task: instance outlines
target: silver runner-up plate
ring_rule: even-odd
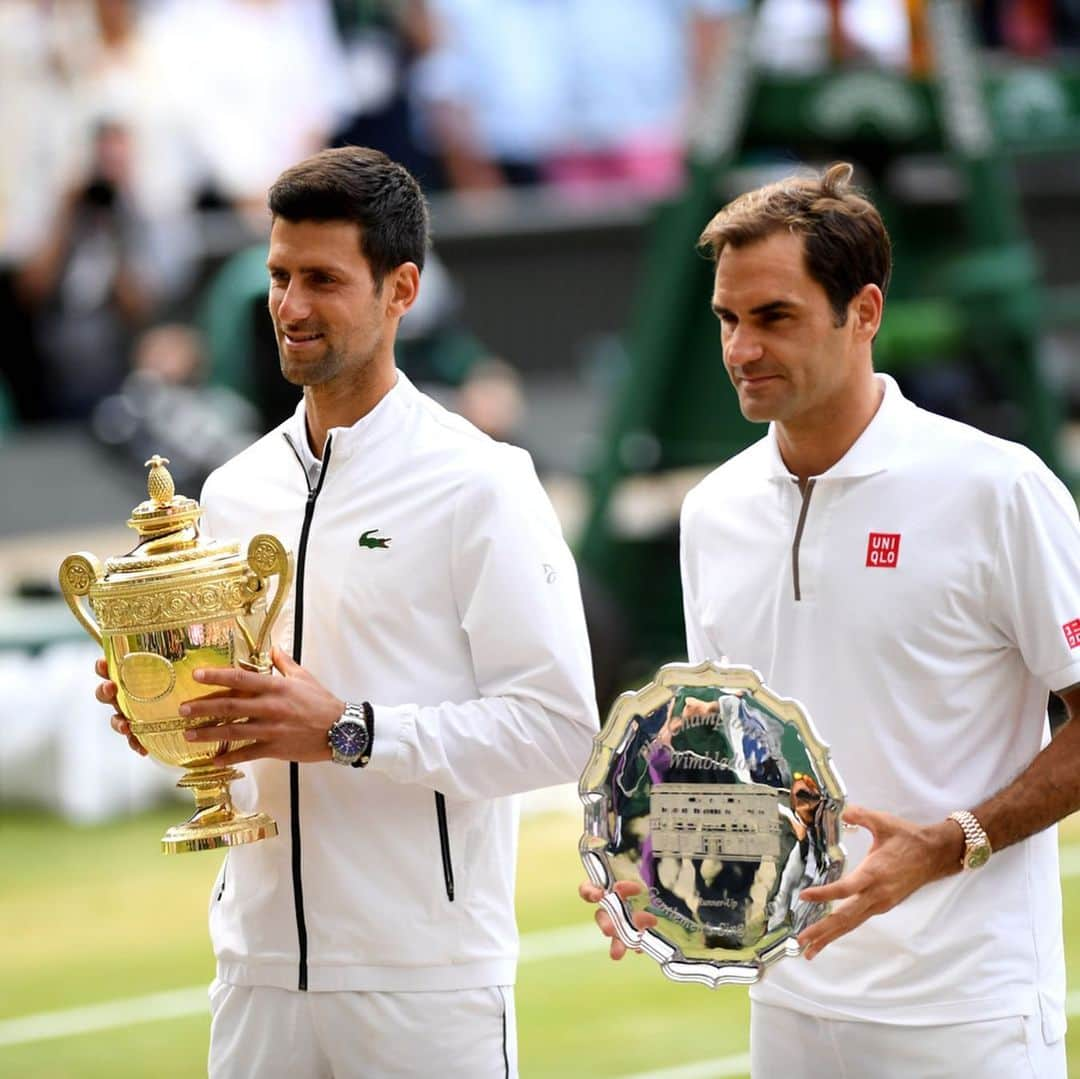
[[[805,708],[767,689],[756,669],[722,662],[668,664],[643,689],[622,694],[612,707],[578,786],[585,813],[580,853],[590,880],[606,890],[602,902],[622,942],[653,957],[669,978],[709,985],[755,983],[772,962],[799,954],[797,935],[828,912],[828,906],[800,900],[802,889],[835,881],[843,871],[845,853],[840,841],[845,789]],[[638,931],[630,920],[634,911],[648,911],[659,920],[654,928]],[[639,883],[640,893],[624,900],[612,890],[619,880]]]

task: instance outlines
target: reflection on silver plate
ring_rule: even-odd
[[[839,839],[845,791],[826,747],[802,705],[769,691],[754,668],[706,662],[698,665],[672,664],[662,667],[653,682],[638,691],[624,693],[613,706],[578,785],[586,815],[580,850],[589,878],[607,891],[603,901],[623,942],[652,956],[671,979],[709,984],[756,982],[770,963],[799,952],[796,934],[826,914],[828,907],[799,899],[802,888],[834,881],[842,873],[845,854]],[[656,927],[638,932],[629,916],[640,909],[657,917]],[[640,884],[640,893],[623,901],[611,889],[618,880]]]

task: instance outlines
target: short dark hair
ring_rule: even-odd
[[[717,261],[726,245],[738,248],[763,240],[775,232],[788,231],[803,236],[806,271],[826,292],[837,326],[846,323],[848,304],[866,284],[873,283],[886,293],[891,273],[891,243],[880,214],[871,201],[851,184],[853,166],[843,162],[831,165],[821,176],[794,176],[742,194],[717,213],[702,232],[698,246]]]
[[[321,222],[344,221],[359,225],[361,252],[369,264],[376,285],[380,285],[386,273],[406,262],[413,262],[422,271],[429,240],[429,215],[426,200],[416,180],[406,169],[376,149],[349,146],[324,150],[285,170],[269,190],[268,203],[272,216],[292,222],[311,221]]]

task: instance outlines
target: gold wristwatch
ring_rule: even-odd
[[[985,865],[993,851],[986,832],[974,814],[966,810],[958,810],[949,814],[949,818],[957,823],[963,831],[965,839],[965,848],[962,860],[962,869],[973,870]]]

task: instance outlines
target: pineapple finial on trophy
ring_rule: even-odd
[[[164,466],[170,463],[168,459],[155,453],[144,465],[151,468],[148,478],[148,493],[151,499],[159,506],[164,506],[171,502],[175,494],[175,487],[171,475]]]

